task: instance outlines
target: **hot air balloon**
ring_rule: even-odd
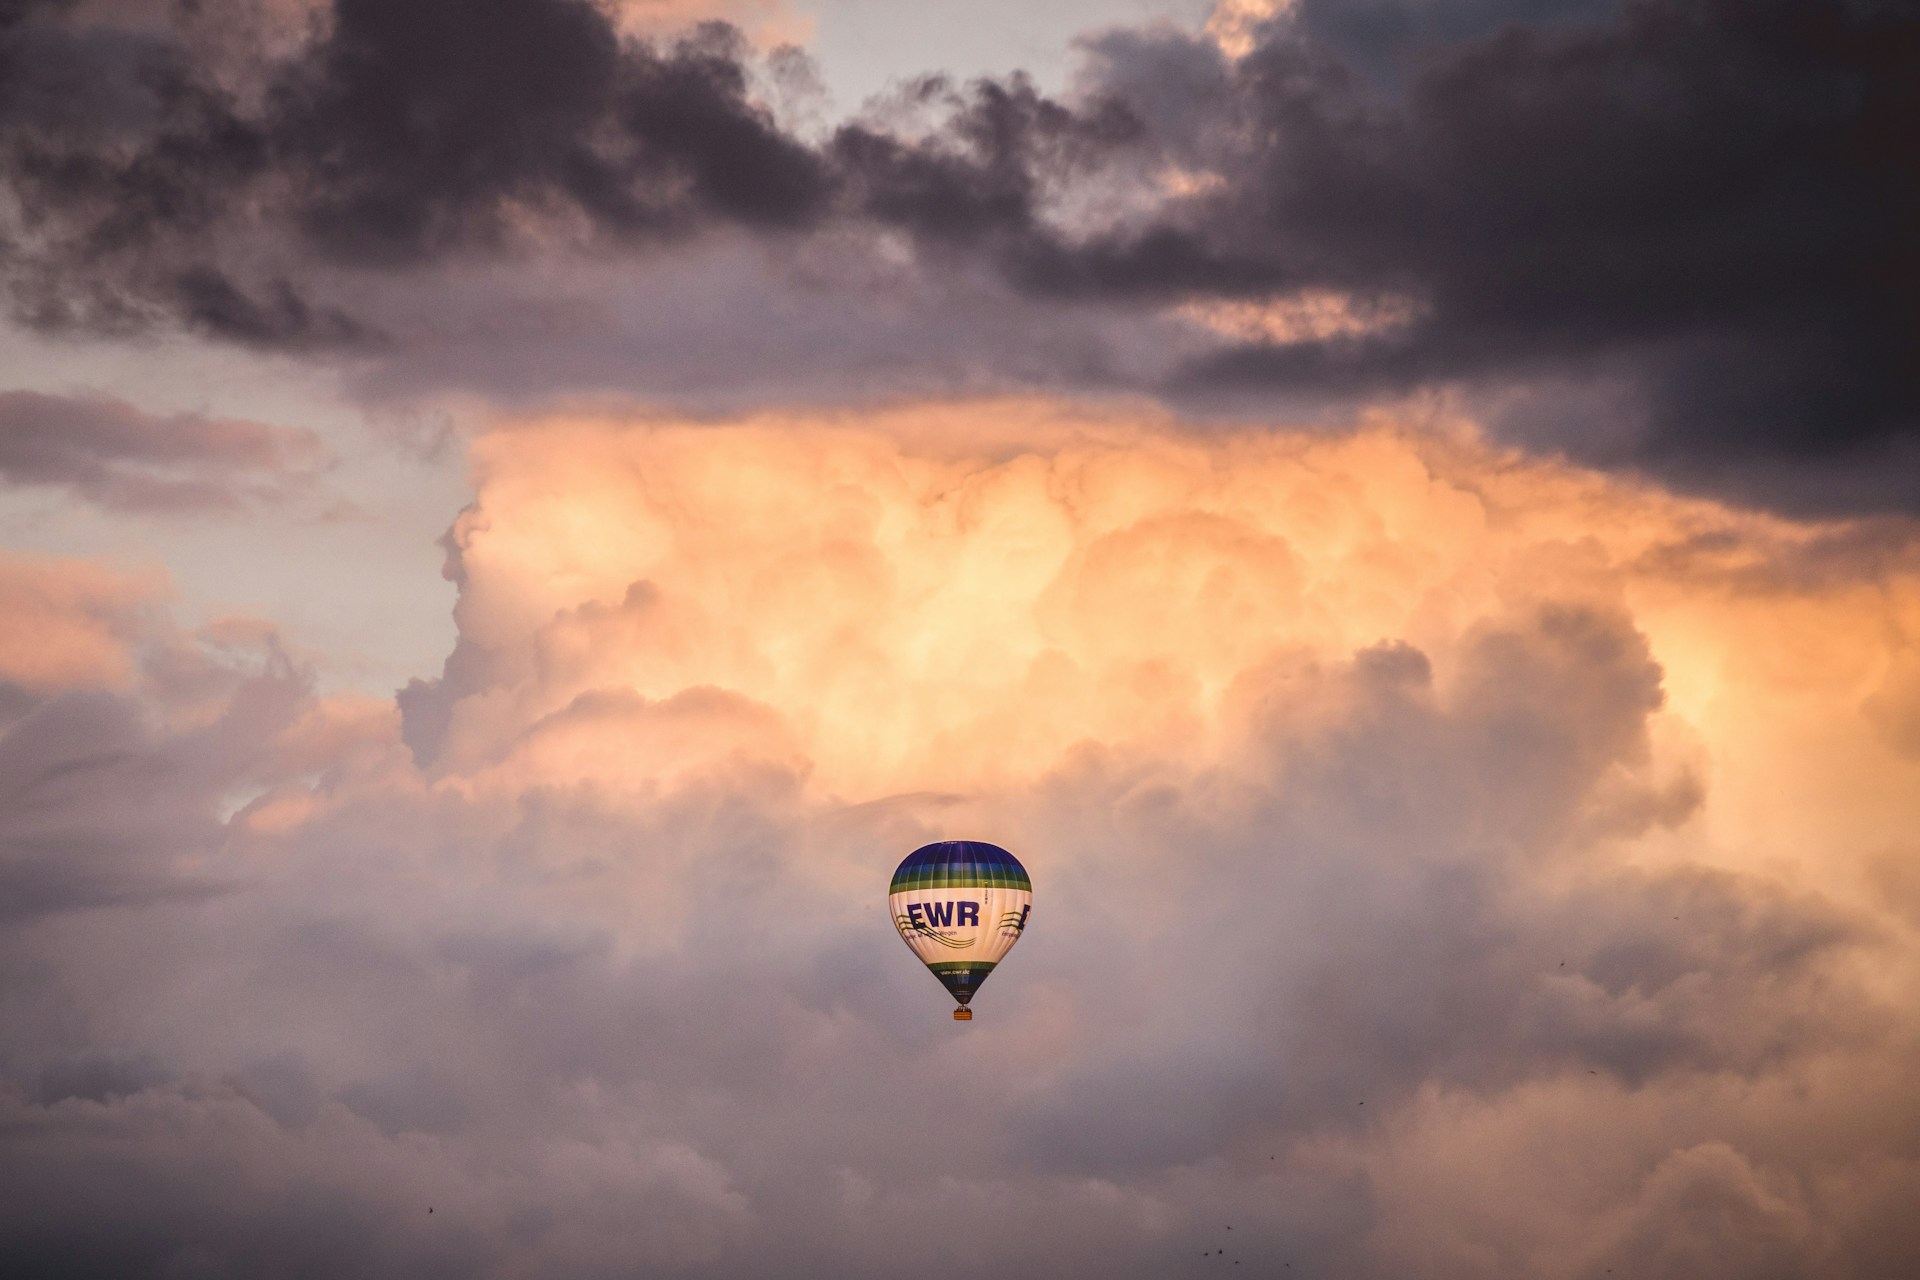
[[[971,1020],[970,999],[1026,928],[1032,896],[1030,879],[1020,862],[1004,848],[980,841],[954,840],[925,845],[908,856],[895,871],[890,888],[890,909],[899,935],[959,1002],[953,1014],[956,1021]]]

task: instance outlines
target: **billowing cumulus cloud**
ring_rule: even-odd
[[[1920,1112],[1911,1081],[1920,1035],[1920,546],[1914,531],[1914,6],[1891,0],[1246,1],[1091,33],[1067,87],[907,66],[875,100],[841,104],[805,49],[812,11],[773,0],[0,0],[0,292],[21,343],[0,394],[0,524],[37,550],[0,552],[0,1257],[44,1276],[893,1276],[908,1268],[1046,1274],[1880,1280],[1920,1273]],[[1002,842],[1034,873],[1034,925],[961,1026],[888,922],[885,879],[911,848],[947,836]],[[368,614],[356,563],[424,507],[441,523],[457,631],[440,671],[368,697],[314,618]],[[359,427],[465,448],[472,501],[434,495]],[[324,465],[366,537],[308,546],[287,519]]]
[[[1188,1274],[1209,1267],[1355,1276],[1898,1276],[1920,1251],[1907,1213],[1920,1173],[1910,1072],[1919,894],[1911,875],[1920,556],[1904,526],[1790,523],[1499,452],[1466,427],[1375,423],[1340,437],[1239,427],[1199,438],[1153,412],[1016,399],[692,423],[641,414],[547,415],[501,425],[474,444],[474,500],[447,538],[461,635],[442,675],[386,701],[323,696],[271,632],[234,623],[188,633],[99,589],[46,599],[47,626],[94,627],[118,662],[36,683],[0,738],[0,855],[16,893],[5,924],[0,1242],[47,1274],[888,1275],[924,1262],[1014,1273]],[[887,923],[885,876],[920,841],[959,834],[1006,843],[1035,875],[1035,924],[960,1027]]]

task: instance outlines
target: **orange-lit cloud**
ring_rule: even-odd
[[[1257,33],[1261,25],[1290,12],[1294,0],[1219,0],[1204,25],[1203,31],[1230,59],[1244,58],[1257,45]]]
[[[768,48],[783,44],[804,44],[813,38],[816,23],[812,16],[797,10],[785,0],[608,0],[607,6],[623,32],[644,37],[678,36],[697,22],[724,21],[739,27],[757,47]]]
[[[1141,408],[1015,399],[700,423],[602,410],[505,422],[473,443],[474,499],[448,537],[460,639],[443,675],[384,702],[315,699],[268,631],[142,632],[172,653],[136,689],[39,700],[0,738],[0,786],[35,798],[0,833],[31,855],[0,866],[34,931],[17,945],[62,986],[21,996],[18,1026],[84,1007],[87,1031],[23,1050],[22,1085],[0,1103],[42,1170],[18,1211],[54,1221],[83,1201],[104,1149],[176,1219],[219,1230],[279,1206],[279,1185],[317,1186],[429,1257],[444,1246],[495,1276],[607,1265],[880,1277],[905,1247],[1011,1270],[1041,1254],[1143,1278],[1225,1245],[1256,1264],[1363,1277],[1862,1276],[1919,1243],[1899,1216],[1920,1176],[1909,1065],[1920,1040],[1913,675],[1920,567],[1905,526],[1787,522],[1492,449],[1468,424],[1376,420],[1347,435],[1184,425]],[[956,834],[1004,841],[1035,874],[1035,924],[961,1037],[885,921],[885,873],[917,842]],[[182,1173],[185,1133],[242,1189],[216,1203]],[[929,1079],[948,1124],[928,1157]]]
[[[1917,562],[1898,538],[1862,564],[1848,554],[1849,526],[1796,525],[1489,449],[1466,427],[1418,433],[1383,419],[1347,437],[1230,428],[1197,434],[1141,409],[1092,412],[1036,400],[915,406],[862,418],[771,416],[724,424],[570,416],[514,423],[475,444],[476,502],[455,526],[463,649],[473,659],[409,709],[435,774],[497,788],[588,785],[636,804],[707,777],[778,776],[819,805],[902,803],[923,824],[1027,824],[1020,798],[1100,761],[1176,793],[1268,785],[1275,733],[1305,753],[1364,713],[1365,697],[1338,676],[1361,655],[1402,651],[1443,712],[1518,717],[1487,746],[1545,731],[1558,751],[1593,733],[1569,790],[1525,802],[1569,811],[1510,835],[1610,865],[1759,872],[1872,907],[1892,848],[1917,815],[1910,742]],[[1541,714],[1565,716],[1561,727],[1526,728]]]
[[[1445,681],[1473,631],[1553,601],[1624,610],[1647,637],[1664,676],[1663,736],[1776,758],[1794,736],[1821,733],[1848,743],[1845,773],[1906,768],[1898,749],[1916,586],[1909,559],[1888,576],[1850,577],[1833,528],[1789,524],[1492,451],[1463,429],[1432,439],[1380,422],[1347,438],[1246,431],[1182,432],[1149,412],[1080,413],[1040,401],[905,408],[864,421],[770,417],[719,425],[577,417],[518,424],[475,445],[478,502],[458,523],[462,635],[512,671],[455,712],[448,761],[477,760],[586,693],[620,690],[653,701],[712,686],[764,707],[803,750],[821,790],[850,799],[1032,776],[1084,742],[1160,744],[1192,760],[1228,757],[1248,682],[1394,640],[1422,650]]]
[[[1390,297],[1365,302],[1350,295],[1322,290],[1311,290],[1266,302],[1228,302],[1188,303],[1174,313],[1185,322],[1237,341],[1251,343],[1288,344],[1377,335],[1405,326],[1418,315],[1418,307],[1409,299]]]
[[[124,688],[132,679],[136,658],[131,645],[141,628],[141,614],[165,598],[167,583],[154,575],[116,571],[86,560],[40,557],[0,552],[0,665],[0,679],[41,693],[77,687]]]

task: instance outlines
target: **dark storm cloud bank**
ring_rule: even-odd
[[[761,105],[770,71],[719,25],[661,45],[625,39],[584,0],[342,2],[294,49],[249,62],[212,33],[223,5],[170,29],[73,25],[66,5],[16,6],[0,22],[0,144],[17,213],[6,251],[14,312],[32,325],[116,331],[162,323],[261,348],[365,353],[380,385],[544,394],[605,390],[722,399],[739,381],[673,352],[680,329],[737,351],[759,396],[877,394],[982,384],[1151,389],[1195,408],[1289,406],[1305,413],[1433,388],[1460,389],[1512,439],[1739,497],[1805,510],[1912,509],[1920,498],[1920,262],[1911,232],[1920,210],[1911,138],[1920,132],[1920,12],[1910,3],[1695,0],[1538,6],[1318,2],[1263,27],[1245,58],[1169,29],[1095,37],[1078,98],[1056,102],[1023,83],[907,82],[886,109],[805,137]],[[553,331],[546,278],[478,298],[492,325],[424,334],[407,297],[463,308],[483,262],[648,261],[725,228],[772,246],[744,297],[716,305],[705,285],[616,272],[645,308],[697,321],[624,325],[604,278],[583,333]],[[1398,322],[1234,342],[1164,318],[1178,304],[1283,298],[1334,293]],[[890,237],[905,236],[911,257],[887,271]]]
[[[1138,130],[1120,104],[1099,101],[1083,112],[1046,98],[1021,79],[956,89],[935,75],[904,87],[894,114],[934,120],[939,137],[907,139],[868,124],[846,124],[820,145],[803,141],[778,123],[759,92],[801,54],[784,48],[764,67],[734,27],[710,22],[665,45],[619,36],[607,12],[586,0],[416,0],[408,5],[342,0],[323,10],[318,34],[264,69],[238,70],[191,16],[172,30],[128,30],[1,15],[5,77],[0,100],[12,189],[24,208],[14,254],[29,266],[40,256],[72,269],[98,253],[220,251],[210,233],[235,224],[236,201],[261,202],[253,213],[327,263],[381,267],[416,265],[461,252],[523,248],[548,217],[574,218],[614,244],[649,243],[721,224],[780,231],[862,214],[951,242],[1036,223],[1042,183],[1129,141]],[[351,333],[309,334],[313,319],[260,340],[350,339]],[[211,299],[219,289],[204,282],[187,290]],[[83,318],[50,311],[46,323]]]
[[[618,40],[606,15],[592,5],[561,0],[522,0],[476,5],[449,0],[403,5],[347,0],[335,6],[332,32],[275,88],[278,113],[269,124],[273,152],[302,176],[296,216],[309,236],[336,260],[405,263],[463,244],[500,239],[514,203],[570,205],[614,237],[652,238],[710,219],[768,228],[805,224],[825,202],[828,178],[818,157],[782,132],[748,98],[741,37],[726,26],[708,26],[666,50]]]
[[[1920,16],[1911,5],[1628,4],[1606,25],[1511,26],[1472,40],[1420,43],[1403,50],[1405,84],[1384,95],[1362,87],[1322,46],[1281,35],[1236,68],[1232,97],[1246,113],[1250,146],[1229,146],[1221,167],[1248,173],[1210,217],[1208,241],[1309,284],[1410,295],[1422,313],[1402,330],[1352,341],[1242,349],[1190,373],[1195,388],[1236,384],[1347,389],[1582,377],[1617,388],[1613,402],[1556,396],[1559,421],[1536,421],[1540,437],[1600,463],[1635,463],[1676,478],[1793,502],[1792,470],[1840,472],[1865,504],[1911,507],[1920,487],[1913,444],[1920,421],[1920,264],[1909,229],[1920,214],[1920,182],[1910,141],[1920,127]],[[1810,505],[1847,503],[1814,480],[1798,492]],[[1121,61],[1157,56],[1151,45],[1112,45]],[[1623,441],[1609,415],[1641,422]]]
[[[0,36],[0,120],[18,218],[9,245],[16,311],[40,327],[128,328],[164,321],[244,344],[293,349],[380,347],[389,336],[336,306],[310,301],[299,277],[320,264],[403,267],[456,251],[519,242],[512,224],[561,211],[582,216],[613,240],[658,239],[712,219],[773,228],[807,221],[825,197],[824,165],[747,100],[738,34],[720,25],[705,27],[665,51],[618,38],[607,14],[584,0],[505,0],[481,5],[342,0],[313,39],[261,72],[222,52],[208,26],[244,5],[192,6],[174,29],[130,31],[14,16]]]

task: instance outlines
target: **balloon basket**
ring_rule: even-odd
[[[955,1021],[970,1021],[973,1016],[970,1009],[962,1007],[956,1008],[953,1012],[953,1017]]]

